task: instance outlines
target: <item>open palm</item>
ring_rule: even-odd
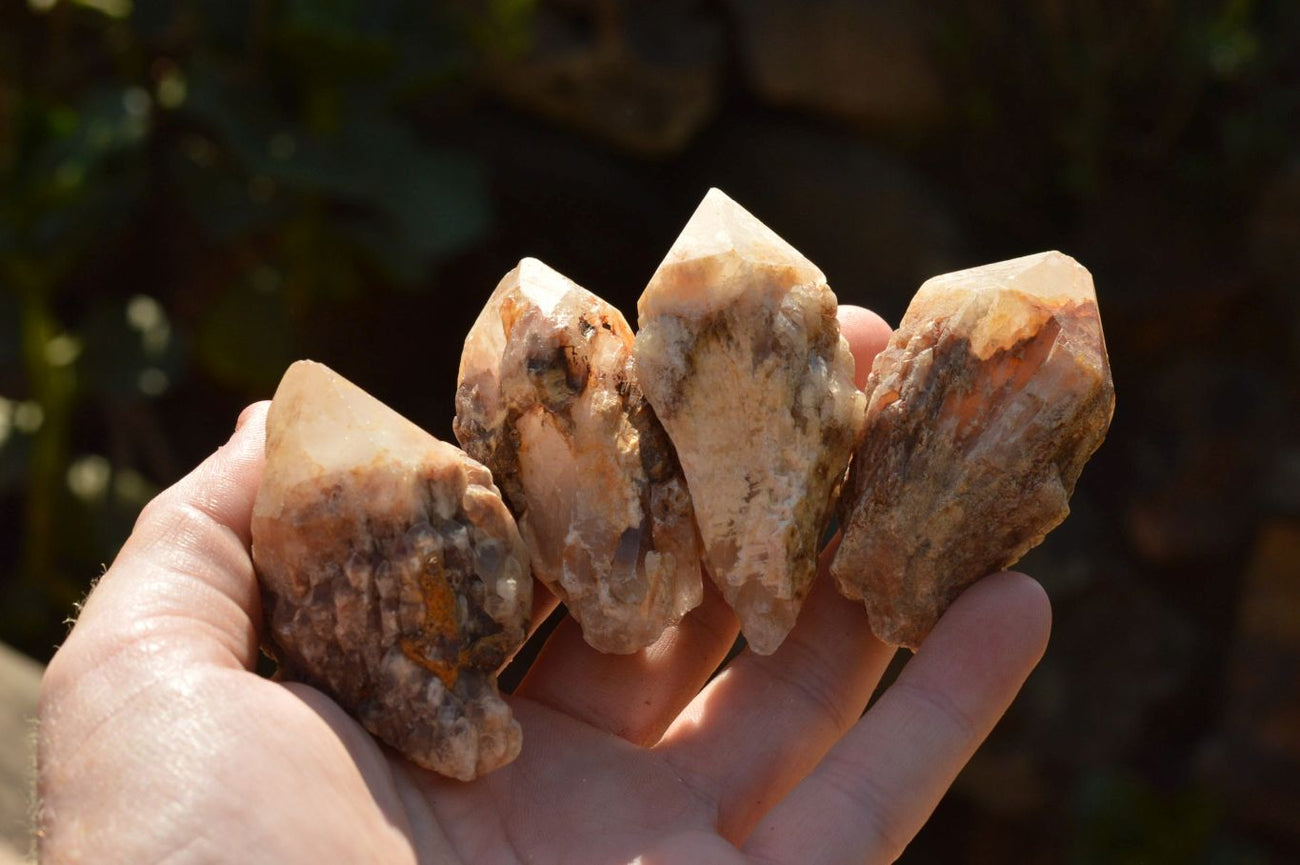
[[[1022,574],[994,574],[964,593],[895,683],[862,715],[893,651],[871,637],[862,607],[840,598],[823,574],[786,643],[768,658],[743,651],[715,676],[737,636],[737,621],[715,593],[655,645],[632,656],[602,655],[587,647],[570,618],[553,633],[510,702],[524,732],[525,746],[516,762],[471,784],[447,780],[415,767],[376,741],[324,694],[307,686],[269,681],[255,675],[261,606],[248,551],[250,510],[262,467],[265,406],[247,409],[232,441],[146,508],[118,559],[101,580],[46,674],[41,699],[38,830],[43,862],[201,862],[728,863],[884,863],[897,857],[1013,697],[1045,648],[1050,616],[1043,590]],[[877,317],[845,306],[842,321],[863,373],[889,331]],[[534,624],[555,605],[540,587]]]

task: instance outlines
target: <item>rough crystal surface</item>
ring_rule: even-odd
[[[525,546],[487,471],[453,446],[439,441],[322,365],[304,361],[289,367],[269,410],[266,469],[252,515],[253,556],[263,592],[267,648],[280,664],[282,675],[320,687],[359,719],[368,730],[419,765],[466,781],[513,760],[521,745],[520,728],[497,691],[496,671],[524,639],[532,591]]]
[[[1068,515],[1068,501],[1084,465],[1105,436],[1113,410],[1114,393],[1092,279],[1086,268],[1060,252],[1047,252],[932,278],[921,287],[886,349],[875,360],[867,385],[867,422],[839,510],[845,532],[831,569],[844,595],[865,601],[874,633],[886,642],[916,648],[954,597],[975,580],[1014,563]]]
[[[628,654],[649,644],[701,600],[700,550],[689,495],[672,447],[641,393],[632,356],[633,334],[619,311],[537,260],[525,259],[502,280],[467,337],[459,374],[455,434],[467,451],[490,468],[517,518],[529,547],[534,573],[566,603],[589,644],[601,651]]]
[[[836,299],[820,270],[781,238],[717,189],[709,191],[651,280],[640,300],[636,356],[642,388],[675,446],[689,486],[711,576],[737,614],[751,649],[764,655],[775,650],[791,628],[816,572],[816,554],[862,420],[863,395],[854,387],[854,359],[838,327]]]

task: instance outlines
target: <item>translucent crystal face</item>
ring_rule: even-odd
[[[862,397],[853,384],[854,360],[838,329],[836,300],[818,268],[723,193],[710,191],[652,278],[640,301],[636,356],[642,387],[677,449],[692,497],[710,574],[739,617],[750,646],[759,653],[773,652],[792,627],[815,572],[817,548],[861,421]]]
[[[481,409],[496,412],[505,411],[501,370],[510,336],[521,315],[530,310],[533,315],[571,324],[575,310],[565,306],[562,301],[576,292],[589,294],[562,275],[537,259],[525,258],[498,286],[471,328],[463,348],[457,382],[473,379],[476,389],[475,398]],[[631,334],[620,314],[611,307],[612,319],[622,324],[622,331],[630,342]],[[494,424],[504,423],[504,418],[495,418]]]
[[[536,309],[537,313],[543,316],[552,316],[565,296],[576,290],[583,291],[575,283],[537,259],[531,258],[523,258],[518,265],[518,277],[515,284],[521,298]]]
[[[765,285],[778,294],[794,285],[825,285],[825,278],[819,269],[777,234],[719,190],[711,188],[696,210],[649,282],[638,303],[638,318],[642,322],[659,315],[678,314],[697,315],[722,308],[735,301],[740,295],[753,293]]]
[[[413,467],[428,459],[453,460],[457,449],[430,436],[425,431],[321,364],[300,361],[289,368],[276,392],[274,424],[268,443],[268,471],[272,482],[265,484],[257,502],[258,514],[272,513],[280,504],[275,494],[300,482],[313,480],[325,472],[340,472],[361,469],[376,462]]]
[[[1020,341],[1040,328],[1056,309],[1079,304],[1097,304],[1091,274],[1072,258],[1054,250],[934,277],[924,283],[910,305],[902,327],[912,329],[920,319],[937,320],[952,315],[978,295],[984,298],[978,321],[969,333],[973,351],[985,358]]]
[[[1057,251],[1047,251],[1014,259],[941,275],[927,280],[917,293],[917,298],[922,299],[929,294],[968,291],[1015,291],[1048,301],[1069,302],[1097,301],[1090,273],[1074,259]]]

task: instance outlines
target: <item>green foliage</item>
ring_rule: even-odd
[[[942,45],[966,144],[963,157],[972,180],[1015,192],[1005,199],[1047,207],[1059,200],[1087,202],[1105,199],[1135,176],[1172,175],[1192,200],[1219,202],[1256,182],[1262,166],[1275,165],[1292,146],[1294,118],[1300,114],[1300,97],[1295,89],[1271,84],[1289,77],[1300,29],[1300,7],[1293,3],[1241,0],[1173,4],[1151,0],[1116,3],[974,5],[942,17]],[[1197,140],[1211,129],[1218,140]]]
[[[1099,772],[1084,778],[1075,802],[1078,831],[1071,850],[1070,861],[1079,865],[1102,863],[1109,865],[1253,865],[1266,861],[1261,853],[1222,834],[1223,806],[1208,790],[1197,788],[1160,791],[1136,777],[1110,772]]]
[[[479,5],[398,0],[30,0],[0,8],[0,408],[0,502],[15,509],[10,556],[0,563],[0,634],[40,656],[57,636],[48,630],[119,546],[145,497],[177,470],[157,432],[156,406],[184,390],[225,389],[243,397],[264,394],[296,353],[313,312],[388,290],[428,290],[438,262],[476,242],[489,226],[485,174],[473,156],[431,140],[427,104],[448,86],[469,82],[484,62],[525,48],[532,4],[518,0]]]

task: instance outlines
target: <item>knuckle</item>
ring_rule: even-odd
[[[937,718],[948,727],[952,738],[963,743],[971,742],[979,738],[979,725],[976,718],[943,690],[916,683],[903,676],[890,688],[905,698],[918,704],[930,715]]]
[[[847,813],[853,814],[869,837],[868,848],[873,852],[865,861],[878,862],[892,862],[901,856],[910,841],[912,833],[905,825],[899,807],[891,797],[861,768],[833,758],[828,758],[819,769],[821,779],[831,797],[840,800]]]
[[[795,696],[838,733],[847,729],[856,721],[857,715],[847,703],[842,682],[832,674],[823,656],[813,647],[791,635],[783,646],[783,655],[778,663],[759,663],[770,677]]]

